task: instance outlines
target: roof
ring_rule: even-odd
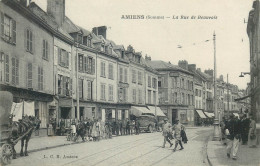
[[[34,2],[33,2],[31,3],[30,3],[29,7],[32,12],[39,17],[45,22],[53,28],[60,32],[60,33],[64,35],[72,40],[74,39],[66,32],[66,30],[62,27],[58,27],[58,25],[55,21],[55,20],[52,16],[48,14],[44,11]]]
[[[147,64],[153,68],[157,70],[176,70],[184,72],[191,74],[192,74],[191,72],[180,67],[176,65],[171,64],[160,60],[155,60],[157,61],[146,61]]]

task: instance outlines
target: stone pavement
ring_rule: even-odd
[[[238,158],[237,160],[231,160],[233,159],[227,157],[226,154],[226,145],[222,145],[224,144],[220,142],[222,141],[209,141],[207,146],[207,150],[208,158],[210,165],[216,166],[223,165],[231,166],[244,165],[260,166],[260,147],[259,143],[257,148],[250,148],[246,145],[239,145],[238,156],[237,154]],[[260,135],[260,124],[257,124],[258,136],[258,142],[260,138],[259,133]]]

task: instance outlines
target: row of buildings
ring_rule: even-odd
[[[45,129],[51,118],[56,118],[58,123],[61,119],[75,119],[98,118],[103,120],[110,119],[122,120],[137,115],[141,112],[167,116],[172,123],[178,117],[184,124],[194,125],[198,119],[207,117],[203,112],[213,113],[213,70],[207,70],[203,72],[194,64],[190,64],[186,61],[179,61],[178,66],[170,63],[161,61],[154,61],[148,56],[144,57],[130,45],[126,48],[106,38],[106,26],[96,27],[89,31],[73,23],[65,14],[65,0],[47,0],[47,11],[42,10],[35,2],[27,4],[27,0],[1,0],[0,5],[1,18],[0,61],[0,83],[2,91],[10,91],[14,97],[14,102],[33,101],[35,114],[41,121],[41,127]],[[239,104],[234,101],[238,97],[239,91],[237,86],[225,83],[221,77],[218,81],[219,110],[223,112],[227,109],[234,112],[242,111]],[[225,95],[231,95],[230,100],[226,103]]]

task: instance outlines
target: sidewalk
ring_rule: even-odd
[[[35,136],[29,140],[28,145],[28,153],[41,150],[53,148],[62,146],[74,144],[78,143],[82,143],[81,139],[80,137],[78,142],[68,141],[67,142],[66,136],[54,136],[36,137]],[[21,141],[20,141],[15,145],[15,149],[17,153],[18,154],[19,154],[21,149]]]
[[[226,146],[227,145],[223,145],[220,141],[209,141],[207,147],[207,152],[209,163],[214,166],[225,165],[229,166],[246,165],[259,166],[260,164],[260,146],[259,144],[257,148],[250,148],[246,145],[242,145],[240,144],[238,152],[238,159],[236,160],[231,160],[233,159],[227,157]],[[259,140],[260,139],[260,135],[259,137],[260,131],[260,124],[257,124],[258,136]]]

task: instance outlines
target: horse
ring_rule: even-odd
[[[21,137],[21,147],[20,156],[28,156],[27,147],[28,147],[28,143],[34,130],[37,126],[39,126],[40,121],[38,121],[35,117],[25,115],[22,119],[17,122],[12,121],[12,127],[11,138],[12,142],[13,158],[14,160],[16,157],[16,152],[14,147],[18,142],[20,140],[19,137]],[[24,145],[25,145],[25,149],[23,152],[23,150]],[[25,141],[25,144],[24,143]]]

